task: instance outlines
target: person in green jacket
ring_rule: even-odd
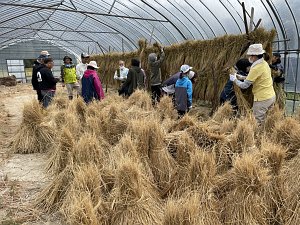
[[[80,87],[78,81],[78,79],[76,73],[76,67],[72,62],[72,58],[68,56],[65,56],[63,59],[64,64],[61,67],[61,76],[63,84],[63,88],[65,85],[67,88],[69,99],[72,100],[73,98],[73,90],[75,90],[77,94],[76,94],[78,97],[78,92]]]

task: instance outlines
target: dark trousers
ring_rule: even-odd
[[[41,91],[42,90],[36,90],[37,96],[39,102],[42,103],[43,99],[43,97]]]
[[[161,92],[161,85],[154,85],[156,86],[151,86],[152,97],[152,101],[154,105],[156,102],[160,102]]]
[[[43,97],[43,101],[42,101],[44,109],[45,108],[47,108],[51,102],[55,94],[55,91],[49,90],[43,90],[41,92]]]

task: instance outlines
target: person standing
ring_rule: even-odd
[[[249,62],[252,63],[249,73],[243,82],[238,80],[235,73],[230,75],[230,80],[234,82],[238,86],[243,89],[247,89],[251,85],[253,85],[252,91],[254,96],[253,111],[255,117],[259,125],[263,124],[267,111],[274,105],[276,98],[275,92],[273,86],[273,82],[271,74],[271,70],[267,62],[264,60],[263,55],[265,52],[263,49],[262,44],[252,44],[249,48],[247,54],[249,57]]]
[[[51,102],[53,97],[54,97],[56,89],[56,84],[59,80],[59,78],[56,78],[53,76],[52,69],[54,65],[53,59],[51,58],[48,58],[44,59],[44,64],[37,73],[37,77],[39,85],[39,89],[41,90],[42,99],[43,107],[47,108]]]
[[[153,104],[160,101],[161,93],[161,82],[162,84],[161,76],[161,66],[165,58],[165,55],[164,50],[161,46],[161,54],[159,59],[158,59],[156,54],[154,53],[149,54],[148,58],[148,62],[150,70],[150,83],[151,87],[152,97]]]
[[[75,65],[72,62],[72,58],[68,56],[65,56],[63,59],[64,64],[61,67],[61,76],[63,84],[63,88],[66,85],[68,93],[69,99],[72,100],[73,98],[73,90],[76,90],[78,97],[79,85],[77,78]]]
[[[181,117],[189,111],[192,107],[192,96],[193,92],[192,83],[190,79],[188,77],[190,70],[191,67],[188,65],[182,65],[180,69],[180,73],[179,78],[176,82],[175,87],[175,103],[177,111],[178,111],[179,117]]]
[[[32,77],[31,82],[34,90],[36,91],[38,100],[41,104],[42,103],[42,98],[43,100],[42,96],[41,91],[39,88],[39,83],[37,79],[37,73],[44,63],[44,59],[45,59],[51,56],[50,55],[48,52],[49,51],[42,51],[40,54],[40,55],[34,63],[32,73]]]
[[[104,99],[104,93],[101,82],[97,73],[97,69],[99,68],[97,65],[96,61],[89,61],[91,62],[87,65],[87,69],[84,74],[81,80],[82,86],[82,96],[84,100],[87,104],[94,100],[100,100]]]
[[[140,67],[140,61],[136,59],[132,59],[131,62],[131,67],[129,70],[126,81],[123,84],[119,90],[119,95],[125,94],[125,96],[129,96],[137,89],[144,89],[145,87],[145,82],[144,73]]]
[[[79,63],[76,67],[76,72],[77,78],[79,81],[83,77],[84,73],[87,69],[87,65],[89,61],[90,57],[87,53],[82,53],[81,56],[81,63]]]

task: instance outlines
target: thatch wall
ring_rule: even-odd
[[[227,35],[210,40],[202,40],[190,41],[165,47],[166,59],[162,67],[162,79],[165,80],[171,75],[177,72],[182,64],[188,64],[194,67],[194,70],[200,75],[198,81],[198,82],[194,88],[194,98],[212,102],[215,107],[218,104],[219,96],[228,78],[229,69],[233,66],[238,59],[242,57],[250,44],[255,43],[262,43],[267,51],[267,52],[271,52],[271,43],[275,36],[275,30],[267,31],[261,28],[247,35],[246,34],[238,35]],[[145,69],[147,76],[149,73],[148,69],[147,56],[152,52],[159,53],[159,46],[156,42],[153,46],[147,46],[146,41],[140,40],[139,43],[140,47],[138,51],[127,53],[111,53],[104,55],[96,55],[92,57],[100,66],[99,72],[101,75],[101,79],[105,86],[117,86],[117,83],[113,79],[114,72],[118,67],[118,61],[123,59],[126,63],[126,66],[129,67],[131,58],[139,58],[142,62],[142,68]]]

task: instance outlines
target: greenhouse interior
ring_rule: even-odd
[[[0,0],[0,224],[9,225],[69,224],[100,225],[300,225],[300,220],[300,39],[300,0],[37,0]]]

